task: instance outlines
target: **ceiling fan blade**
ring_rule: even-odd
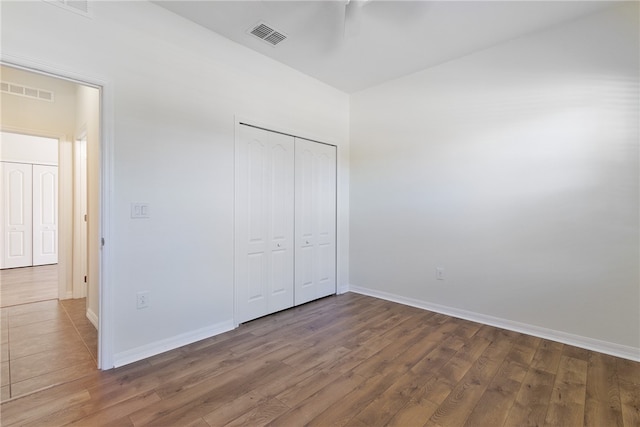
[[[362,18],[362,9],[366,3],[365,1],[351,0],[347,0],[345,5],[344,24],[344,37],[353,37],[359,34]]]

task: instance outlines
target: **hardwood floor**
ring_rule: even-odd
[[[525,425],[590,426],[640,426],[640,364],[614,357],[352,293],[324,299],[247,323],[232,331],[121,368],[99,372],[5,403],[1,407],[1,425],[52,426],[72,424],[83,426],[112,425],[190,426],[255,425],[292,426],[307,425],[383,426],[521,426]]]
[[[0,307],[7,307],[22,304],[50,300],[58,298],[58,264],[41,266],[6,269],[0,270]]]
[[[86,317],[85,299],[63,301],[51,300],[8,307],[0,309],[0,328],[2,335],[0,346],[2,357],[2,373],[1,400],[3,401],[30,393],[38,390],[67,382],[97,371],[97,331]]]

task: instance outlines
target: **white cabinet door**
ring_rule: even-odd
[[[236,322],[240,323],[293,306],[294,208],[294,138],[288,136],[239,124],[239,133],[236,145],[236,171],[235,232],[236,236],[235,260]]]
[[[336,147],[297,138],[295,144],[295,239],[296,243],[295,256],[295,305],[336,293]]]
[[[2,181],[0,185],[2,192],[0,196],[0,211],[2,215],[1,226],[1,240],[0,268],[10,268],[32,266],[32,165],[19,163],[0,162]]]
[[[33,165],[33,266],[50,264],[54,264],[58,262],[58,166]]]

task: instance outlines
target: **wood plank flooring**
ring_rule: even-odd
[[[50,300],[58,298],[58,264],[51,265],[5,269],[0,270],[0,307],[7,307],[22,304]]]
[[[120,368],[93,374],[2,404],[0,419],[2,426],[58,426],[72,424],[82,426],[234,426],[238,425],[311,426],[513,426],[536,425],[575,426],[640,426],[640,364],[618,358],[356,294],[330,297],[247,323],[229,332]]]

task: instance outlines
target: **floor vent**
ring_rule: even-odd
[[[89,0],[42,0],[47,3],[56,5],[66,9],[88,17],[90,16]]]
[[[43,101],[54,102],[54,93],[43,89],[34,88],[10,82],[2,81],[0,84],[0,92],[24,97]]]
[[[252,27],[246,32],[273,46],[277,45],[286,39],[287,35],[283,32],[275,29],[271,26],[263,22],[260,22]]]

